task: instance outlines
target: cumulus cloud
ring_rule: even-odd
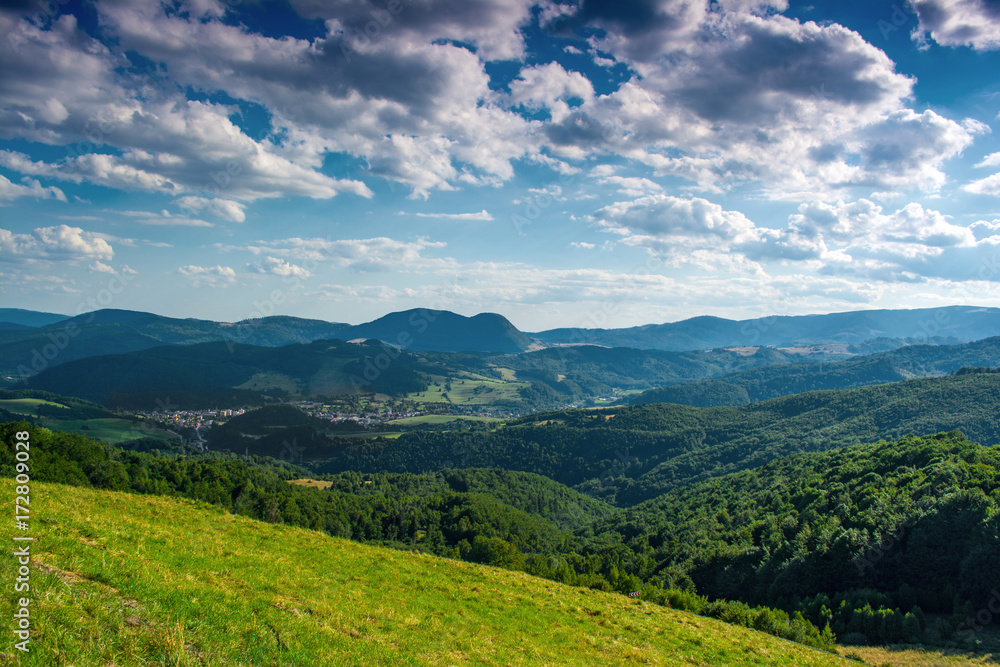
[[[976,164],[975,166],[979,168],[1000,166],[1000,152],[995,152],[984,157],[983,160]]]
[[[597,183],[616,186],[617,192],[626,196],[637,197],[652,193],[657,193],[662,191],[662,187],[658,184],[646,178],[636,177],[627,177],[613,175],[601,177]]]
[[[354,40],[351,29],[372,20],[368,3],[346,2],[300,4],[303,13],[326,19],[327,35],[315,40],[273,39],[213,20],[191,21],[178,14],[166,14],[159,5],[124,3],[101,5],[101,20],[116,33],[124,46],[168,65],[172,78],[182,85],[225,92],[234,97],[259,103],[270,111],[273,128],[288,139],[273,152],[294,157],[296,163],[319,168],[326,152],[344,152],[367,159],[371,173],[409,184],[420,197],[433,189],[452,189],[459,180],[493,184],[512,177],[511,161],[533,152],[524,135],[528,122],[496,104],[480,57],[520,53],[520,33],[513,28],[529,18],[528,3],[406,3],[406,18],[386,27],[383,39]],[[481,45],[477,54],[449,42],[453,38]],[[500,39],[505,24],[518,40]]]
[[[31,233],[23,234],[0,229],[0,259],[13,262],[31,260],[65,261],[74,262],[80,260],[111,260],[114,253],[111,245],[99,235],[79,228],[65,225],[35,228]]]
[[[961,260],[990,244],[984,226],[972,228],[954,224],[943,213],[912,203],[890,212],[869,200],[832,204],[821,201],[801,204],[797,213],[790,216],[786,226],[780,229],[759,226],[738,211],[731,211],[704,199],[653,195],[600,208],[591,218],[600,228],[620,236],[625,244],[643,248],[672,265],[688,264],[708,268],[719,268],[752,275],[762,275],[767,264],[808,266],[823,275],[851,275],[866,279],[916,281],[928,276],[960,278],[966,272]]]
[[[0,202],[12,200],[23,197],[31,197],[37,199],[55,199],[66,203],[67,199],[63,191],[56,187],[43,187],[38,180],[25,177],[21,179],[22,184],[13,183],[4,176],[0,174]]]
[[[928,37],[939,44],[952,47],[967,46],[980,51],[1000,49],[1000,5],[994,0],[910,0],[910,4],[919,16],[919,27],[913,31],[913,38],[919,42],[925,42]]]
[[[687,3],[688,9],[663,20],[663,30],[678,31],[674,39],[661,42],[660,50],[670,48],[670,54],[659,58],[654,51],[633,52],[631,36],[659,31],[656,15],[672,6],[666,0],[631,8],[581,10],[574,21],[603,26],[621,36],[604,39],[604,46],[639,73],[610,94],[596,96],[542,127],[554,153],[572,160],[595,154],[619,154],[654,168],[659,176],[682,176],[707,192],[757,183],[769,197],[790,199],[839,196],[854,186],[941,188],[943,180],[942,164],[968,146],[981,125],[956,122],[929,111],[919,114],[906,108],[915,80],[896,71],[893,61],[859,34],[840,25],[802,22],[772,13],[785,3],[728,3],[717,11],[702,13],[701,3]],[[897,130],[904,136],[920,135],[904,144],[887,145],[886,134]],[[601,12],[615,13],[615,20],[603,18]]]
[[[512,102],[533,109],[547,109],[554,121],[563,120],[570,112],[570,101],[582,103],[593,99],[594,91],[592,82],[579,72],[569,72],[556,62],[528,67],[522,69],[517,78],[509,84]]]
[[[272,257],[265,257],[261,261],[247,265],[252,272],[271,274],[286,277],[293,277],[303,279],[310,277],[312,273],[302,267],[298,266],[280,258]]]
[[[55,20],[47,31],[26,20],[8,22],[0,43],[0,55],[7,65],[0,87],[0,136],[71,147],[66,158],[54,163],[32,162],[24,156],[8,156],[5,165],[22,173],[54,177],[78,183],[85,181],[114,188],[210,196],[225,195],[245,200],[292,195],[327,199],[345,191],[370,198],[372,193],[362,182],[329,177],[317,171],[316,156],[306,151],[305,159],[292,148],[275,145],[267,137],[251,138],[231,121],[232,107],[186,99],[171,85],[162,85],[157,74],[127,75],[128,59],[81,31],[70,13]],[[151,28],[133,13],[130,27],[143,32]],[[194,42],[187,44],[191,58],[198,59],[199,46]],[[121,148],[120,155],[112,155],[100,149],[106,145]],[[181,36],[167,32],[159,37],[176,42]],[[177,24],[164,24],[160,28],[178,28]],[[157,5],[145,9],[157,11]]]
[[[235,201],[219,198],[208,198],[192,196],[187,196],[177,199],[176,204],[182,208],[196,213],[203,211],[209,212],[225,220],[232,222],[244,222],[246,218],[244,210],[245,205]]]
[[[978,194],[983,194],[987,195],[1000,196],[1000,172],[987,177],[974,181],[963,186],[962,189],[966,191]]]

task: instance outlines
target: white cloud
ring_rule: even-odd
[[[248,265],[249,269],[257,273],[264,273],[277,275],[285,277],[293,277],[304,279],[312,276],[312,273],[305,269],[280,258],[272,257],[265,257],[261,261]]]
[[[199,287],[205,286],[214,288],[227,287],[235,283],[236,275],[235,270],[227,266],[217,265],[213,267],[205,267],[194,265],[188,265],[177,268],[176,273],[189,279],[192,286]]]
[[[272,114],[272,125],[287,138],[273,153],[315,170],[322,165],[325,152],[342,152],[367,159],[371,173],[409,184],[420,197],[435,189],[452,189],[459,180],[493,185],[513,176],[512,161],[537,151],[525,133],[530,125],[519,116],[497,105],[481,60],[497,53],[512,57],[524,48],[518,26],[530,18],[529,3],[478,3],[450,2],[406,5],[406,21],[396,20],[385,28],[385,37],[354,43],[351,28],[372,21],[369,4],[346,1],[329,3],[300,2],[300,10],[326,19],[327,36],[314,40],[272,39],[212,20],[195,22],[176,14],[166,15],[158,5],[126,3],[100,5],[102,21],[119,37],[123,46],[166,64],[177,84],[208,90],[223,90],[231,96],[263,104]],[[477,53],[441,40],[453,39],[479,44]],[[297,176],[287,180],[287,188],[302,180]]]
[[[185,196],[174,202],[183,209],[187,209],[196,213],[205,210],[227,221],[240,223],[245,221],[246,217],[244,210],[245,205],[241,203],[230,200],[219,198],[210,199],[193,196]]]
[[[981,168],[990,167],[1000,166],[1000,152],[995,152],[991,154],[984,157],[984,159],[975,165],[977,168]]]
[[[963,190],[974,193],[987,195],[1000,196],[1000,172],[982,179],[977,180],[967,184],[962,187]]]
[[[55,163],[34,162],[21,155],[7,156],[3,165],[31,175],[46,175],[77,183],[85,181],[114,188],[209,196],[219,195],[246,200],[293,195],[326,199],[344,191],[368,197],[373,193],[360,181],[334,179],[317,171],[316,146],[301,152],[302,141],[292,136],[288,146],[278,146],[265,137],[254,141],[230,121],[231,107],[183,99],[173,84],[161,86],[157,76],[124,74],[127,59],[79,30],[72,14],[60,16],[47,31],[26,20],[7,22],[5,34],[0,35],[0,56],[5,62],[5,75],[0,83],[0,137],[17,137],[42,143],[69,146],[68,157]],[[190,34],[195,40],[184,45],[179,28],[204,24],[182,20],[143,23],[142,12],[130,14],[120,7],[136,31],[154,33],[197,60],[201,35]],[[121,155],[111,155],[99,150],[104,146],[120,147]],[[224,50],[238,45],[225,40],[214,47]],[[156,11],[160,5],[145,5],[145,11]],[[115,12],[109,4],[99,8]],[[208,37],[225,37],[225,32]]]
[[[523,68],[516,79],[509,84],[512,102],[534,109],[547,109],[556,123],[566,117],[570,112],[569,102],[575,99],[580,103],[592,100],[594,96],[593,84],[580,72],[569,72],[556,62]]]
[[[612,185],[616,186],[617,192],[626,196],[635,197],[640,197],[647,194],[662,192],[662,187],[658,184],[646,178],[616,176],[612,175],[601,178],[597,181],[601,184]]]
[[[1000,49],[1000,7],[995,0],[909,0],[910,4],[916,11],[919,18],[919,27],[913,31],[913,38],[919,42],[925,41],[928,35],[936,42],[944,46],[968,46],[979,51]]]
[[[204,220],[182,216],[174,216],[169,211],[165,210],[158,212],[136,211],[125,210],[121,211],[111,211],[118,214],[133,218],[140,224],[154,226],[199,227],[212,227],[213,224]]]
[[[333,266],[359,272],[400,271],[417,271],[456,266],[453,259],[425,257],[426,250],[446,247],[445,242],[437,242],[422,238],[415,241],[399,241],[385,237],[335,240],[319,238],[304,239],[296,237],[248,246],[216,246],[221,250],[236,250],[247,251],[257,255],[266,255],[290,258],[303,263],[328,263]]]
[[[67,199],[63,191],[56,187],[43,187],[38,180],[25,177],[21,179],[23,185],[13,183],[4,176],[0,174],[0,202],[7,201],[23,197],[31,197],[37,199],[55,199],[66,203]]]
[[[415,213],[414,216],[425,218],[433,218],[451,220],[478,221],[490,221],[494,220],[493,216],[484,209],[476,213],[461,213],[457,214],[439,213]]]
[[[802,204],[783,229],[760,227],[737,211],[727,211],[718,205],[700,198],[687,199],[664,195],[652,195],[626,202],[619,202],[596,211],[592,219],[604,230],[622,236],[622,243],[644,249],[674,266],[686,264],[702,268],[762,276],[767,265],[806,266],[823,275],[849,275],[862,279],[917,281],[926,277],[957,278],[965,275],[967,257],[990,244],[980,229],[955,224],[941,213],[912,202],[890,213],[870,200],[833,204],[818,202]]]
[[[59,225],[57,226],[36,228],[29,234],[16,233],[0,228],[0,260],[8,261],[43,260],[57,261],[100,260],[110,261],[114,253],[112,247],[100,236],[77,227]]]

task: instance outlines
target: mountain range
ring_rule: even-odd
[[[887,349],[915,342],[962,342],[1000,335],[1000,309],[968,306],[953,306],[933,309],[860,311],[822,315],[779,316],[738,321],[712,317],[697,317],[678,322],[620,329],[556,329],[532,333],[522,332],[500,314],[484,313],[469,317],[447,311],[419,309],[391,313],[370,322],[357,325],[285,316],[271,316],[231,323],[189,318],[171,318],[145,312],[105,309],[72,317],[15,309],[0,309],[0,376],[13,380],[28,377],[57,364],[98,355],[136,351],[164,345],[186,345],[219,341],[270,347],[328,339],[350,340],[376,338],[395,346],[417,351],[515,353],[546,346],[589,345],[671,351],[705,350],[723,347],[791,347],[869,345],[880,340]]]

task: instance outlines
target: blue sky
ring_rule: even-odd
[[[841,2],[533,0],[232,0],[53,2],[3,3],[0,29],[0,305],[72,314],[103,306],[228,321],[278,313],[356,324],[405,307],[434,307],[463,313],[500,312],[524,331],[569,326],[628,326],[707,314],[733,318],[954,304],[1000,306],[1000,3],[995,0],[845,1]]]

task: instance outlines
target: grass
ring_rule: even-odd
[[[54,667],[72,665],[228,665],[532,665],[749,665],[827,666],[852,664],[843,659],[764,634],[620,596],[569,587],[519,573],[357,544],[305,530],[256,522],[199,503],[43,484],[32,484],[32,600],[32,653],[13,656],[12,639],[6,639],[0,664]],[[0,615],[10,626],[15,558],[0,559],[4,590]],[[13,481],[4,478],[0,494],[3,506],[12,507]]]
[[[288,480],[288,483],[296,485],[324,490],[333,486],[333,482],[327,481],[317,480],[309,478],[302,478],[298,479]]]
[[[178,440],[178,436],[157,427],[128,420],[115,418],[104,418],[81,420],[56,420],[45,417],[40,419],[41,424],[50,430],[76,433],[117,444],[127,440],[148,437],[166,442]]]
[[[486,378],[476,379],[470,375],[465,377],[430,376],[429,380],[432,384],[423,392],[410,393],[405,398],[420,403],[450,403],[458,405],[487,405],[502,401],[515,401],[520,399],[519,390],[530,385],[525,382],[513,382]],[[445,387],[450,384],[450,391]]]
[[[30,398],[19,398],[17,399],[4,399],[0,400],[0,409],[5,409],[18,414],[33,416],[36,414],[35,409],[40,405],[48,405],[68,409],[67,405],[42,399]]]
[[[947,654],[939,650],[907,647],[852,647],[840,651],[844,654],[854,653],[864,659],[866,663],[879,666],[888,665],[895,667],[969,667],[995,665],[1000,661],[1000,655],[975,655],[951,652]]]

